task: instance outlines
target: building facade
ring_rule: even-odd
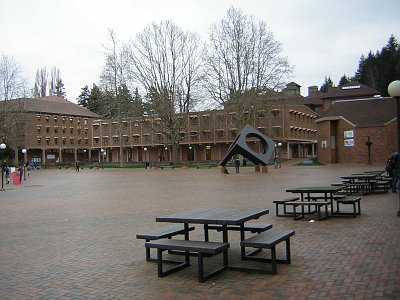
[[[35,163],[39,165],[54,165],[66,162],[86,161],[91,159],[92,137],[92,120],[100,116],[67,100],[56,96],[39,98],[10,100],[13,101],[18,101],[18,105],[22,110],[16,123],[15,129],[5,142],[15,151],[14,163],[23,161]]]
[[[317,137],[316,119],[318,114],[304,104],[304,98],[300,96],[300,86],[292,82],[282,93],[274,93],[274,105],[261,105],[256,108],[240,112],[225,110],[214,110],[175,115],[183,125],[179,135],[179,144],[177,148],[173,148],[170,133],[166,131],[161,119],[156,116],[143,116],[122,120],[104,119],[100,116],[65,99],[53,96],[34,99],[23,99],[23,109],[14,132],[6,141],[9,147],[15,150],[15,161],[33,162],[40,165],[50,165],[69,164],[77,162],[103,162],[122,163],[173,161],[173,151],[177,151],[178,160],[182,162],[207,161],[220,161],[225,155],[228,148],[242,128],[237,128],[233,120],[245,115],[251,125],[275,141],[279,148],[275,150],[283,158],[311,157],[316,155]],[[256,151],[262,151],[258,140],[248,138],[248,144]],[[260,96],[260,101],[267,101],[266,96]],[[26,153],[22,154],[24,148]]]

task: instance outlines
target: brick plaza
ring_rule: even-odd
[[[292,196],[284,191],[290,187],[324,185],[340,181],[340,176],[370,170],[383,169],[383,165],[350,165],[336,164],[320,166],[294,166],[294,162],[286,162],[281,169],[269,168],[269,174],[255,173],[253,168],[242,168],[238,175],[230,168],[231,174],[225,175],[215,169],[133,170],[128,169],[82,170],[78,173],[73,170],[37,170],[20,186],[6,185],[6,191],[0,193],[0,299],[400,299],[400,217],[396,216],[399,203],[398,194],[392,193],[362,196],[361,215],[356,218],[332,218],[322,221],[311,222],[307,219],[295,221],[291,218],[276,218],[273,200]],[[268,208],[271,212],[256,222],[272,223],[274,227],[293,229],[297,232],[291,240],[292,265],[278,265],[278,275],[226,271],[203,283],[197,282],[197,259],[191,258],[192,266],[163,278],[158,278],[156,263],[145,261],[144,241],[135,239],[135,234],[164,225],[155,223],[156,216],[196,207]],[[239,234],[233,231],[229,236],[231,246],[230,257],[239,256]],[[203,239],[203,232],[198,224],[190,238]],[[221,240],[221,233],[211,233],[211,240]],[[209,264],[219,263],[218,259],[210,258]],[[282,248],[278,248],[278,255],[282,253]]]

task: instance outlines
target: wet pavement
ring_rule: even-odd
[[[0,192],[0,299],[400,299],[400,217],[396,216],[399,204],[399,194],[391,193],[362,196],[361,215],[356,218],[331,218],[321,221],[310,222],[310,218],[295,221],[291,218],[276,218],[274,200],[291,196],[285,189],[301,186],[326,185],[340,181],[340,176],[370,170],[383,169],[383,165],[352,165],[294,166],[293,162],[285,162],[280,170],[270,167],[267,174],[255,173],[252,167],[241,168],[240,173],[222,174],[217,168],[152,170],[116,169],[92,170],[34,170],[21,186],[5,185],[6,191]],[[256,221],[274,224],[275,228],[294,229],[296,233],[291,239],[292,265],[278,265],[278,275],[240,272],[228,270],[203,283],[197,282],[197,259],[191,258],[192,266],[163,278],[157,278],[157,264],[145,261],[144,241],[135,239],[136,234],[165,225],[154,222],[157,216],[197,207],[254,208],[268,208],[270,213]],[[229,235],[231,245],[230,258],[239,256],[239,234],[234,232]],[[203,230],[198,224],[190,237],[194,239],[203,239]],[[219,257],[206,260],[206,268],[220,263]],[[221,233],[212,232],[210,240],[221,241]],[[283,247],[278,247],[278,255],[283,254]]]

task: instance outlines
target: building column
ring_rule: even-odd
[[[46,162],[46,153],[45,149],[42,149],[42,164],[45,164]]]
[[[74,157],[76,163],[78,160],[78,150],[76,149],[74,149]]]
[[[287,159],[290,159],[290,144],[291,143],[287,142]]]
[[[91,162],[91,149],[86,150],[88,151],[88,161]]]
[[[59,163],[62,163],[62,149],[59,149]]]

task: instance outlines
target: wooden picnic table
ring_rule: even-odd
[[[333,205],[334,199],[334,194],[338,192],[344,188],[343,186],[310,186],[306,187],[299,187],[287,189],[286,192],[288,192],[300,194],[300,198],[302,202],[312,200],[316,201],[321,200],[328,201],[331,208],[331,216],[333,216],[334,209]],[[305,213],[304,210],[304,206],[302,206],[302,216],[303,218]],[[319,195],[323,193],[323,196]],[[289,201],[288,205],[291,205]],[[310,214],[310,208],[309,211]]]
[[[190,210],[182,211],[167,215],[156,217],[156,221],[160,222],[183,223],[185,229],[189,229],[189,224],[203,224],[206,232],[208,224],[222,225],[223,241],[224,243],[228,243],[228,225],[236,225],[240,226],[240,237],[242,242],[245,238],[244,226],[245,222],[258,218],[269,213],[269,209],[238,209],[216,208],[196,208]],[[224,256],[224,262],[228,262],[228,250],[226,249],[223,254]],[[245,256],[245,251],[244,247],[241,247],[241,255],[243,259]],[[185,235],[185,239],[189,239],[189,234]]]
[[[353,174],[340,177],[344,180],[348,180],[349,182],[350,188],[359,184],[365,183],[365,194],[371,193],[373,190],[373,184],[372,180],[377,179],[375,178],[379,175],[376,173],[365,173],[361,174]]]

